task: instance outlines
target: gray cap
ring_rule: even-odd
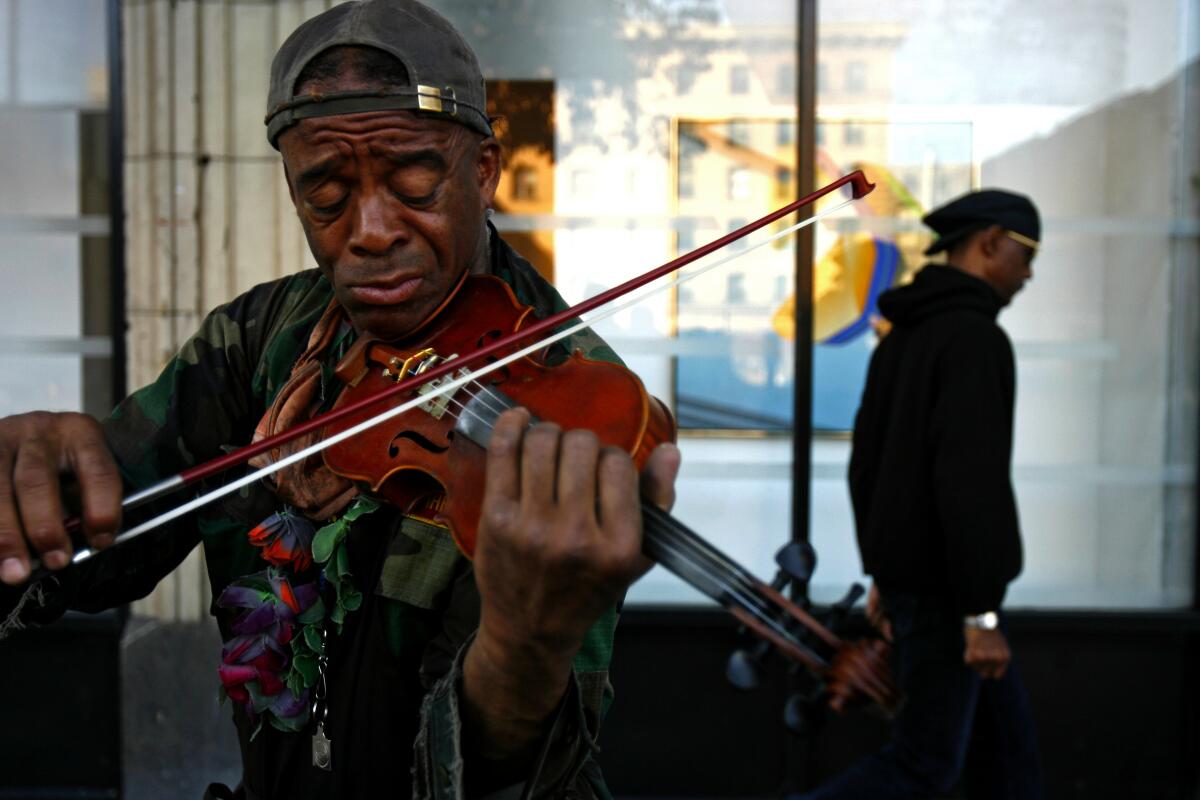
[[[478,60],[469,45],[445,18],[415,0],[365,0],[338,5],[300,25],[283,44],[273,59],[266,120],[268,140],[276,149],[278,134],[301,119],[384,110],[414,110],[443,116],[484,135],[494,135],[486,113],[485,86]],[[355,91],[325,94],[294,95],[296,80],[310,61],[328,49],[340,46],[362,46],[376,48],[396,57],[407,70],[411,86],[400,89]]]

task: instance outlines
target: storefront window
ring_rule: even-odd
[[[862,165],[879,186],[863,212],[823,231],[817,247],[814,406],[812,536],[823,561],[815,587],[830,595],[860,572],[845,481],[853,407],[876,336],[870,325],[878,289],[907,280],[923,264],[921,214],[971,188],[1000,187],[1030,195],[1041,209],[1044,235],[1031,282],[999,319],[1015,344],[1018,374],[1014,474],[1025,544],[1025,571],[1010,589],[1009,605],[1046,607],[1171,607],[1191,604],[1194,569],[1198,286],[1197,241],[1197,18],[1192,3],[1094,0],[1067,5],[1020,2],[1000,8],[975,2],[936,7],[919,3],[820,3],[819,57],[841,81],[823,82],[818,91],[819,168],[832,173]],[[829,332],[857,320],[868,322],[852,337]]]
[[[106,21],[104,0],[14,0],[0,5],[0,140],[6,144],[0,156],[0,265],[7,287],[0,295],[0,416],[38,409],[108,413],[112,403],[112,327],[110,321],[109,234]]]

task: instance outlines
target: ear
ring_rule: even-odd
[[[996,257],[1000,251],[1007,237],[1002,226],[998,225],[992,225],[982,231],[979,237],[979,244],[982,254],[990,258]]]
[[[482,209],[491,208],[500,178],[502,162],[502,151],[499,142],[493,137],[487,137],[480,141],[478,147],[477,164],[477,182],[479,189]]]

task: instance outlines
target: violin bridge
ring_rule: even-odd
[[[383,376],[390,378],[397,384],[410,374],[419,374],[430,367],[442,360],[432,348],[427,348],[403,359],[398,356],[394,356],[388,360],[388,365],[383,368]]]
[[[449,407],[453,393],[448,393],[432,399],[418,407],[428,413],[436,419],[442,419]],[[469,374],[469,369],[462,368],[455,373],[449,374],[424,385],[418,389],[418,394],[423,395],[433,391],[449,382],[465,376]]]

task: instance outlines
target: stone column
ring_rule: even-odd
[[[288,197],[279,156],[267,143],[263,123],[271,57],[284,38],[301,22],[335,4],[330,0],[126,0],[124,9],[126,206],[129,386],[134,389],[150,382],[211,309],[256,285],[314,265]],[[197,550],[149,597],[135,605],[135,612],[167,619],[197,619],[206,614],[211,599],[201,553]]]

